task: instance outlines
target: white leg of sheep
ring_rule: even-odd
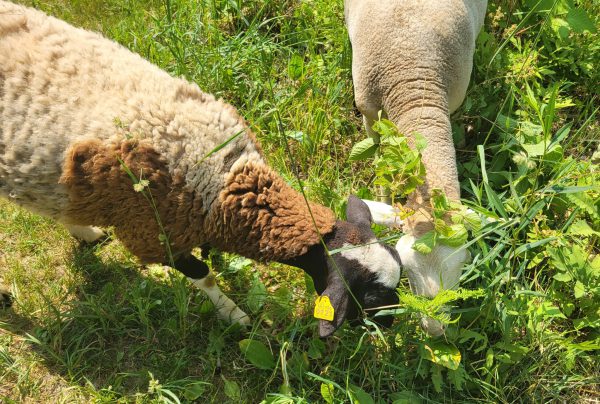
[[[88,243],[92,243],[96,241],[105,236],[105,232],[101,229],[97,227],[93,226],[83,226],[77,225],[65,224],[65,226],[71,235],[76,238],[84,241]]]
[[[218,314],[220,318],[231,323],[236,323],[245,326],[250,325],[251,321],[248,315],[244,312],[228,297],[222,292],[216,284],[215,276],[210,272],[207,276],[201,279],[193,279],[189,278],[193,285],[205,292],[211,301],[215,305]]]
[[[205,292],[214,305],[220,318],[231,323],[235,323],[245,326],[250,325],[251,321],[248,315],[244,312],[229,298],[220,290],[216,283],[216,279],[209,269],[208,265],[204,262],[191,255],[177,258],[174,264],[175,269],[183,273],[192,283],[196,287]]]

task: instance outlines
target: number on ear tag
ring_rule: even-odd
[[[328,296],[325,295],[317,297],[315,302],[314,315],[315,318],[324,320],[333,321],[334,317],[334,309],[330,301]]]

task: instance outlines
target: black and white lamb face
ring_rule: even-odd
[[[335,313],[333,321],[320,320],[319,333],[321,337],[328,337],[347,319],[353,323],[360,319],[363,312],[372,315],[376,313],[375,309],[397,304],[398,298],[396,291],[401,271],[400,257],[395,249],[378,241],[371,228],[372,219],[369,209],[365,203],[357,197],[350,196],[347,208],[347,222],[337,222],[334,232],[324,240],[329,252],[334,251],[327,263],[327,279],[322,276],[313,277],[317,291],[322,296],[328,296]],[[390,326],[393,320],[392,315],[375,317],[375,322],[383,326]]]

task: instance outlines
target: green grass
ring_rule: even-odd
[[[400,286],[404,294],[394,327],[379,334],[372,329],[343,327],[332,340],[319,341],[311,311],[314,297],[300,272],[278,265],[259,265],[230,255],[212,257],[221,287],[255,319],[249,332],[219,322],[211,303],[177,274],[155,266],[144,268],[114,238],[96,247],[79,246],[61,226],[0,200],[0,280],[11,286],[17,300],[12,310],[0,312],[0,402],[261,402],[446,402],[497,402],[534,401],[597,402],[600,398],[600,259],[598,241],[600,226],[600,156],[595,155],[600,137],[600,40],[597,32],[600,3],[593,1],[502,1],[490,3],[484,31],[479,37],[472,82],[466,100],[453,119],[464,203],[494,221],[471,234],[473,262],[466,267],[462,287],[483,292],[483,297],[453,302],[452,317],[456,320],[442,340],[429,340],[419,327],[415,312],[427,304],[409,297],[405,278]],[[341,212],[348,193],[368,194],[373,187],[371,161],[347,162],[350,148],[365,136],[360,117],[353,106],[350,48],[344,26],[342,1],[255,0],[71,1],[25,1],[76,25],[103,32],[173,74],[184,76],[236,106],[256,131],[273,166],[296,187],[295,172],[303,180],[308,196]]]

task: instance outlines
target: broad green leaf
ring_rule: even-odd
[[[591,33],[596,33],[597,29],[592,19],[591,19],[583,8],[572,8],[567,15],[566,20],[574,31],[578,33],[582,33],[588,31]]]
[[[331,404],[333,404],[334,400],[334,386],[331,384],[325,383],[321,383],[320,390],[321,395],[326,403]]]
[[[357,143],[353,146],[348,159],[351,161],[364,160],[368,158],[373,156],[376,152],[378,148],[378,144],[376,144],[373,138],[369,137]]]
[[[416,133],[414,137],[415,139],[415,147],[417,151],[422,152],[425,150],[428,144],[427,140],[424,136],[419,133]]]
[[[569,227],[568,233],[579,236],[587,236],[600,235],[600,232],[593,230],[585,220],[578,220]]]
[[[442,190],[438,189],[433,189],[431,197],[431,203],[434,210],[434,214],[435,214],[437,218],[441,218],[449,209],[449,203],[447,198],[445,194]]]
[[[464,245],[468,240],[468,234],[466,228],[463,224],[455,224],[450,227],[450,232],[446,235],[440,236],[439,241],[444,244],[448,245],[452,247],[459,247]]]
[[[547,145],[548,147],[548,142],[543,141],[535,144],[522,144],[523,149],[525,150],[530,157],[536,157],[544,155]]]
[[[444,220],[440,219],[435,219],[434,224],[434,229],[437,233],[438,235],[443,236],[449,236],[452,232],[452,230],[450,226],[446,224]]]
[[[423,344],[424,352],[423,358],[452,370],[458,369],[461,359],[461,353],[454,345],[435,341]]]
[[[206,382],[200,381],[194,382],[185,386],[184,391],[184,397],[188,400],[193,401],[199,399],[207,388],[205,387],[211,384]]]
[[[441,393],[442,391],[442,386],[443,382],[442,371],[441,373],[442,368],[439,366],[432,366],[431,371],[431,378],[434,388],[437,393]]]
[[[423,402],[422,398],[416,394],[408,390],[404,390],[404,391],[393,393],[389,396],[389,399],[392,400],[392,404],[419,404]]]
[[[469,340],[473,340],[468,349],[476,353],[483,351],[488,345],[488,340],[487,336],[471,330],[462,329],[460,333],[460,337],[459,343],[462,344]],[[478,342],[482,343],[477,348],[473,350],[475,344]]]
[[[243,257],[235,257],[229,264],[229,268],[228,266],[229,271],[236,272],[249,267],[253,264],[253,261],[247,258]]]
[[[530,350],[528,347],[517,344],[513,344],[506,342],[497,342],[494,347],[502,350],[507,353],[503,355],[497,353],[493,356],[505,363],[515,363],[522,359]]]
[[[600,255],[596,255],[592,261],[591,262],[589,267],[590,269],[590,276],[596,277],[600,277]]]
[[[486,352],[486,362],[485,360],[486,365],[486,369],[491,369],[492,366],[494,362],[494,356],[495,358],[494,352],[492,348],[488,348],[488,349]]]
[[[248,360],[255,366],[260,369],[270,370],[275,367],[275,360],[272,353],[270,351],[264,344],[258,341],[250,339],[245,339],[239,342],[239,346],[242,352]]]
[[[304,58],[298,54],[294,54],[288,63],[288,74],[291,80],[298,80],[303,77],[304,71]]]
[[[585,287],[580,281],[576,281],[574,288],[574,297],[578,299],[584,296],[586,291],[585,288]]]
[[[570,30],[570,25],[564,19],[560,18],[552,18],[551,21],[551,25],[552,29],[561,39],[565,39],[568,38]]]
[[[218,354],[224,350],[225,346],[225,341],[223,336],[221,332],[216,328],[211,328],[208,335],[208,352]]]
[[[359,387],[351,384],[348,386],[353,403],[362,404],[374,404],[374,400],[373,399],[369,394]]]
[[[561,305],[562,312],[568,317],[570,317],[576,307],[573,303],[569,302],[563,302]]]
[[[565,315],[562,313],[558,307],[550,303],[551,302],[544,301],[537,307],[536,313],[544,318],[559,318],[566,319]]]
[[[395,136],[399,133],[394,123],[386,119],[382,119],[377,121],[373,124],[372,129],[377,133],[378,133],[384,137]]]
[[[572,276],[567,272],[559,272],[554,275],[553,278],[554,279],[560,282],[568,282],[572,280]]]
[[[592,315],[590,316],[573,320],[573,324],[576,330],[579,330],[583,328],[600,328],[600,316],[596,315]]]
[[[221,377],[224,383],[224,392],[226,396],[235,402],[239,402],[241,398],[241,394],[239,386],[235,381],[231,381],[225,378],[225,376],[221,375]]]
[[[582,192],[580,193],[574,193],[566,194],[567,199],[586,212],[596,219],[600,219],[600,214],[594,203],[590,197],[586,193]]]
[[[463,384],[465,381],[467,374],[464,369],[463,367],[459,367],[459,368],[455,370],[449,369],[447,372],[447,376],[451,383],[455,386],[458,391],[462,391],[463,389]]]
[[[552,162],[556,163],[562,161],[564,157],[564,152],[562,146],[557,144],[549,148],[547,152],[544,157],[544,161],[548,162]]]
[[[482,225],[482,220],[480,216],[477,212],[468,212],[465,208],[465,210],[452,214],[451,219],[454,224],[463,224],[466,228],[468,230],[475,232],[480,232]]]
[[[500,128],[506,130],[506,132],[514,132],[519,126],[519,122],[516,120],[510,117],[506,116],[502,114],[498,114],[497,119],[497,123]]]
[[[263,305],[267,297],[267,293],[266,288],[260,279],[261,278],[256,277],[253,282],[248,294],[247,300],[247,304],[251,311],[255,313],[259,311]]]
[[[435,245],[436,239],[436,235],[434,231],[430,231],[425,234],[421,237],[416,240],[413,245],[412,248],[417,251],[423,254],[429,254],[432,250]]]
[[[531,141],[536,140],[543,131],[543,126],[527,121],[519,121],[519,128],[520,132],[524,135],[526,139]],[[525,146],[527,145],[522,145]]]

